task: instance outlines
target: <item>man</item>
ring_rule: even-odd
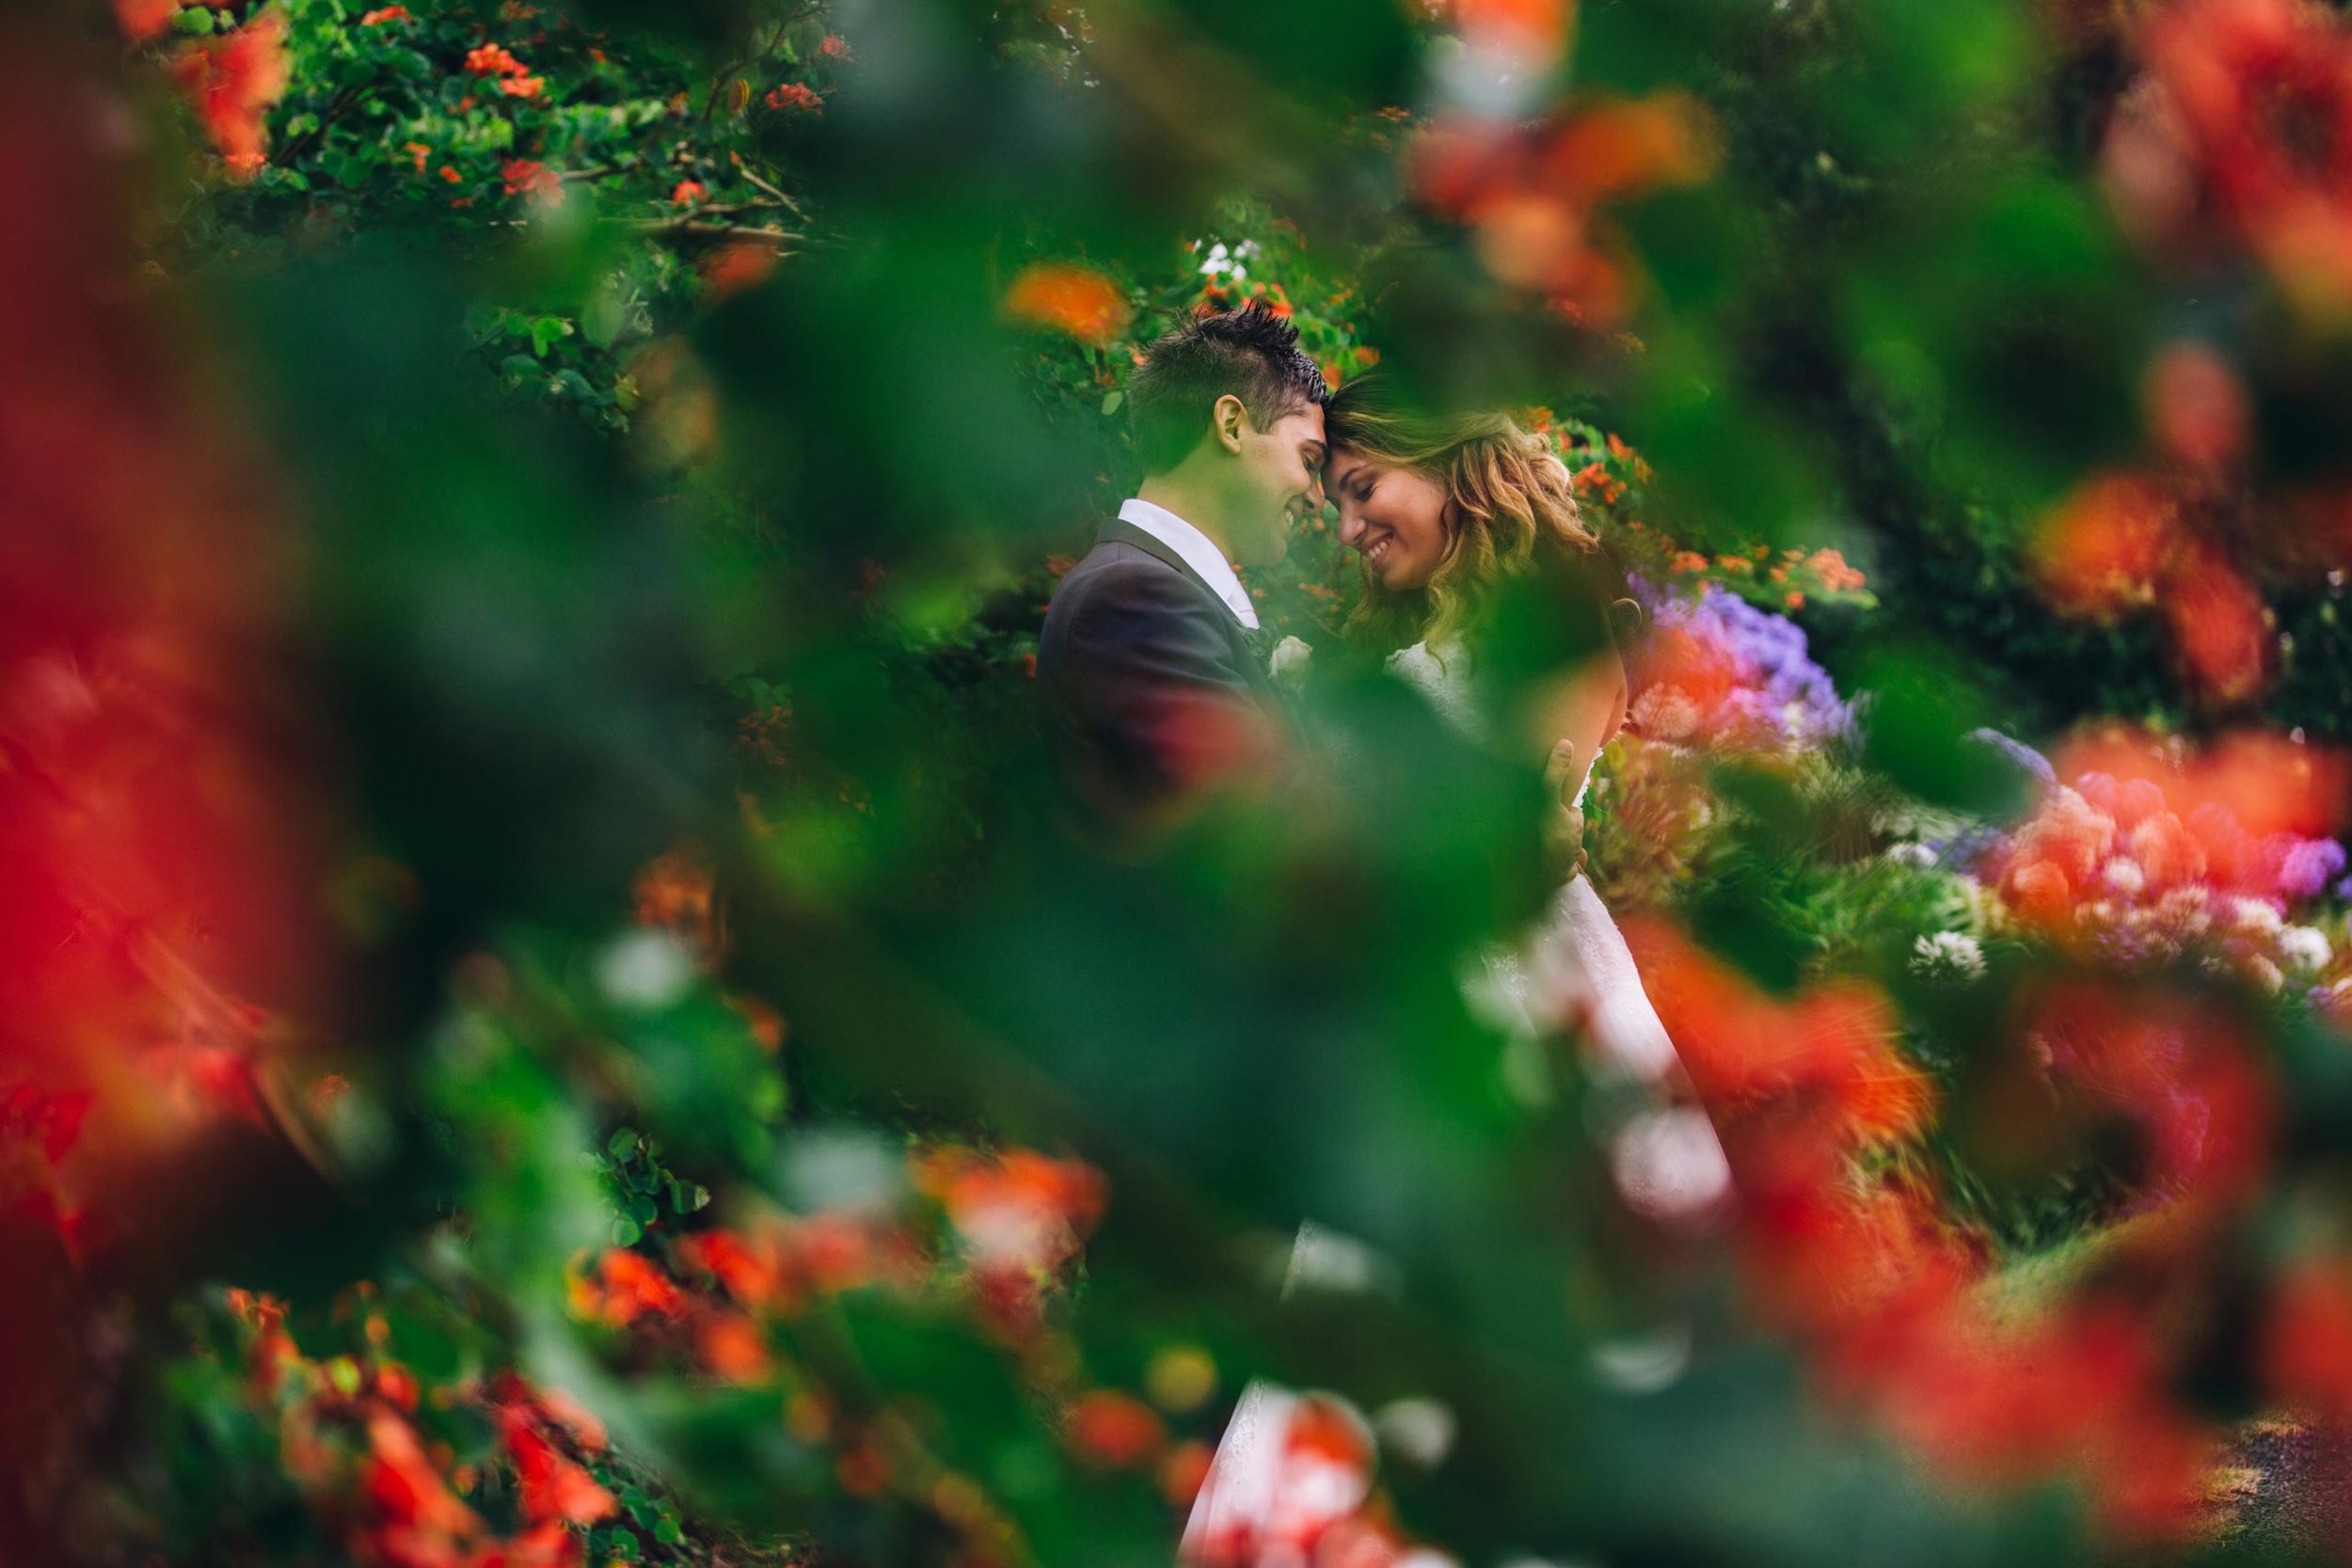
[[[1288,322],[1256,306],[1193,319],[1152,344],[1126,395],[1145,478],[1054,594],[1039,645],[1038,678],[1049,736],[1081,808],[1101,824],[1130,833],[1179,815],[1200,787],[1267,760],[1280,731],[1257,616],[1231,564],[1267,566],[1283,559],[1292,525],[1320,506],[1327,387]]]

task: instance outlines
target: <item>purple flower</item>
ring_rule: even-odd
[[[1852,734],[1853,708],[1838,697],[1828,673],[1810,659],[1805,633],[1792,620],[1756,608],[1718,585],[1710,584],[1695,598],[1666,598],[1637,578],[1633,592],[1649,609],[1655,626],[1680,629],[1722,650],[1730,660],[1739,685],[1716,718],[1728,733],[1724,738],[1763,746],[1814,745]]]
[[[2293,901],[2314,897],[2344,873],[2348,860],[2345,847],[2334,839],[2292,840],[2279,859],[2278,890]]]

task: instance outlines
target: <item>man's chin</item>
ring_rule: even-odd
[[[1270,567],[1279,564],[1287,557],[1288,540],[1286,536],[1278,535],[1268,540],[1262,541],[1247,554],[1238,554],[1236,558],[1240,565],[1255,568]]]

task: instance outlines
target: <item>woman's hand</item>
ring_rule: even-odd
[[[1555,746],[1546,763],[1544,777],[1547,792],[1547,808],[1542,838],[1548,863],[1556,872],[1558,880],[1564,883],[1583,873],[1587,860],[1584,843],[1585,820],[1576,799],[1583,782],[1583,769],[1578,766],[1579,754],[1574,743],[1564,739]]]

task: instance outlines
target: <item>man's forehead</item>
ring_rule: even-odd
[[[1290,426],[1304,437],[1323,441],[1326,434],[1324,411],[1320,404],[1310,403],[1292,410],[1277,421],[1278,426]]]

